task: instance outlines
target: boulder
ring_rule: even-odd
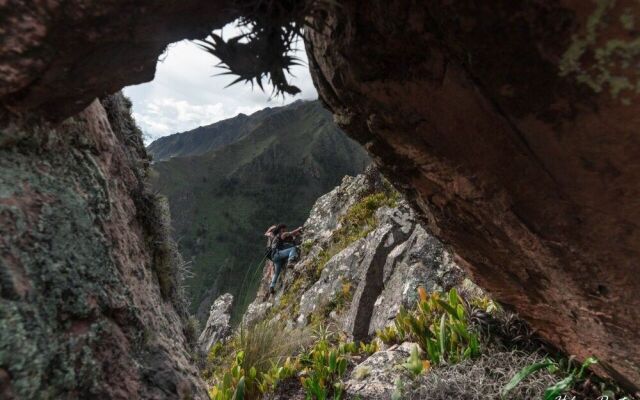
[[[198,345],[202,353],[207,354],[212,346],[217,342],[224,341],[229,337],[232,331],[230,324],[230,314],[233,302],[233,296],[229,292],[218,297],[211,306],[207,322],[205,327],[198,339]]]
[[[359,398],[363,400],[389,400],[396,389],[398,379],[407,380],[411,378],[406,370],[402,366],[410,355],[416,343],[405,342],[399,345],[392,346],[386,350],[376,352],[354,368],[345,382],[345,393],[351,398]]]

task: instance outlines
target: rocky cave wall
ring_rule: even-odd
[[[192,346],[185,335],[187,314],[180,294],[179,257],[169,238],[166,206],[144,187],[148,162],[139,131],[130,116],[130,104],[120,93],[90,104],[85,110],[54,128],[46,122],[32,121],[28,127],[10,126],[3,130],[0,145],[0,393],[2,399],[87,398],[208,399],[191,358]]]
[[[640,57],[637,21],[640,15],[637,1],[521,1],[474,2],[473,1],[402,1],[377,2],[363,9],[353,1],[326,15],[323,32],[311,31],[306,36],[311,69],[321,96],[343,128],[367,147],[387,176],[407,193],[437,236],[452,246],[475,281],[504,303],[514,306],[549,341],[581,359],[595,354],[611,375],[637,389],[640,381],[640,346],[636,339],[640,318],[637,292],[640,287],[640,203],[640,162],[636,159],[640,153],[640,78],[637,67]]]
[[[514,307],[552,343],[581,358],[595,354],[608,374],[636,389],[640,380],[640,345],[635,338],[640,314],[636,292],[640,289],[639,259],[640,187],[639,98],[637,65],[640,57],[638,31],[639,5],[633,0],[554,1],[544,0],[477,2],[467,0],[429,1],[393,0],[382,2],[343,1],[335,10],[325,13],[321,31],[308,32],[306,41],[312,74],[320,95],[344,129],[366,146],[386,175],[411,199],[433,231],[456,251],[464,268],[499,300]],[[59,121],[85,108],[93,99],[128,85],[151,79],[156,58],[169,43],[185,38],[202,37],[211,29],[235,18],[230,2],[189,0],[154,3],[55,1],[11,1],[0,4],[0,126],[25,125],[21,138],[37,137],[30,160],[74,155],[85,139],[58,149],[42,138],[67,138],[60,133],[46,135],[37,121],[41,115]],[[3,128],[0,144],[5,151],[20,152],[19,140]],[[98,119],[86,121],[95,130],[97,144],[108,138]],[[28,171],[31,165],[3,166],[3,173]],[[93,157],[108,157],[111,145],[92,149]],[[79,118],[96,118],[96,102]],[[34,194],[15,202],[24,208],[38,197]],[[62,185],[66,176],[58,173],[51,184]],[[3,270],[9,270],[7,258],[3,252]],[[91,177],[89,169],[77,177]]]

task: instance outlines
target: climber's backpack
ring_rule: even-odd
[[[280,250],[281,247],[283,242],[279,235],[275,235],[269,239],[269,243],[265,249],[265,258],[269,259],[269,260],[273,261],[272,258],[276,251]]]

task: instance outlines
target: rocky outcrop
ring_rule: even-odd
[[[434,236],[426,232],[422,226],[416,224],[408,239],[399,245],[395,246],[385,260],[382,279],[383,287],[373,302],[367,335],[372,335],[377,330],[381,329],[390,323],[398,313],[400,306],[410,309],[415,303],[416,288],[422,285],[429,293],[436,292],[444,292],[454,287],[463,287],[463,273],[454,261],[452,256]],[[357,295],[352,306],[356,306]]]
[[[201,333],[198,340],[198,345],[202,353],[207,354],[212,346],[217,342],[221,342],[228,338],[231,333],[230,319],[231,319],[230,313],[233,302],[233,296],[226,292],[215,300],[210,309],[209,316],[204,329]]]
[[[1,131],[0,140],[0,391],[3,399],[89,398],[208,399],[190,355],[191,347],[187,337],[185,306],[180,293],[179,257],[169,239],[166,207],[144,185],[148,162],[139,131],[131,119],[128,100],[118,94],[93,103],[77,116],[56,127],[37,121],[25,128],[15,125]]]
[[[417,288],[421,286],[430,291],[447,290],[462,283],[462,273],[442,244],[419,225],[415,214],[404,201],[398,201],[393,207],[383,206],[375,211],[375,224],[367,234],[347,245],[319,266],[318,261],[334,241],[351,207],[359,205],[369,195],[389,190],[376,170],[370,167],[365,173],[354,178],[346,176],[341,184],[316,202],[305,225],[302,248],[306,249],[299,262],[284,271],[274,298],[264,298],[272,271],[265,267],[262,283],[263,287],[245,315],[245,323],[254,322],[265,317],[288,320],[291,325],[305,325],[313,320],[330,321],[342,331],[357,340],[365,339],[392,322],[401,306],[409,308],[415,304]],[[313,276],[313,271],[321,266],[319,276]]]
[[[340,219],[348,210],[352,206],[366,195],[375,192],[380,191],[384,189],[382,180],[378,171],[374,168],[368,167],[364,173],[355,177],[345,176],[340,184],[328,193],[318,198],[315,203],[304,225],[305,238],[310,238],[307,240],[325,241],[329,238],[339,226]]]
[[[507,0],[487,3],[458,0],[421,2],[387,1],[364,8],[357,1],[343,2],[317,24],[324,28],[307,31],[307,49],[315,85],[341,127],[367,147],[390,180],[405,193],[435,234],[453,248],[477,283],[502,302],[514,306],[546,339],[580,358],[596,355],[609,374],[637,389],[640,381],[640,346],[636,339],[640,318],[636,292],[640,286],[640,214],[637,199],[640,192],[640,141],[638,135],[640,100],[637,69],[639,59],[637,27],[631,22],[640,16],[638,4],[630,0],[570,2],[536,1],[512,2]]]
[[[359,282],[353,298],[347,320],[346,329],[356,340],[361,340],[369,336],[369,327],[377,299],[384,287],[384,266],[389,255],[396,246],[404,241],[410,232],[411,226],[407,224],[403,225],[397,223],[402,221],[393,220],[391,224],[384,224],[382,228],[378,228],[371,241],[367,241],[364,251],[364,258],[360,264],[361,268],[357,278]],[[401,228],[394,230],[394,223]]]
[[[637,3],[633,0],[601,1],[521,1],[473,2],[462,0],[415,2],[400,0],[377,2],[363,9],[360,1],[326,2],[330,8],[307,34],[310,67],[321,96],[345,130],[367,147],[383,171],[407,196],[435,234],[455,249],[464,268],[504,303],[511,304],[550,341],[581,358],[595,354],[609,374],[631,387],[638,388],[640,351],[636,338],[640,316],[635,295],[640,286],[637,262],[640,254],[638,191],[640,141],[636,133],[639,125]],[[84,109],[96,97],[151,78],[156,59],[168,43],[190,37],[199,37],[237,17],[232,1],[170,1],[131,8],[129,2],[55,1],[1,3],[2,33],[0,40],[0,123],[44,115],[60,120]],[[23,136],[38,137],[35,121]]]

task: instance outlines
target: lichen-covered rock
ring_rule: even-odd
[[[356,282],[360,275],[360,268],[365,255],[366,245],[371,242],[364,238],[357,241],[337,254],[328,261],[323,268],[319,278],[312,286],[305,291],[300,298],[300,309],[299,307],[300,318],[304,320],[315,311],[320,309],[339,293],[344,282]],[[287,291],[287,286],[282,289]]]
[[[192,348],[185,334],[186,314],[180,291],[179,257],[168,237],[169,226],[165,207],[144,186],[148,162],[139,131],[131,119],[128,101],[119,94],[93,103],[77,116],[56,127],[37,120],[11,125],[0,133],[0,392],[6,399],[98,398],[206,399],[207,395],[190,356]]]
[[[390,323],[401,306],[411,307],[417,298],[416,291],[420,285],[430,291],[447,290],[461,282],[463,275],[459,267],[453,262],[453,258],[439,241],[425,231],[418,223],[413,212],[406,203],[402,202],[395,208],[383,207],[377,211],[378,226],[365,237],[356,241],[334,256],[325,264],[319,278],[301,295],[298,320],[306,322],[311,314],[326,307],[335,297],[339,296],[344,284],[353,285],[354,291],[348,312],[337,321],[344,330],[356,339],[363,339]],[[325,199],[321,204],[326,207],[331,205]],[[345,208],[340,215],[347,213]]]
[[[233,296],[226,292],[215,300],[210,309],[209,316],[204,329],[201,333],[198,340],[198,345],[202,353],[207,354],[212,346],[217,342],[226,340],[231,333],[230,318],[231,318],[230,314],[233,303]]]
[[[390,254],[408,238],[415,225],[415,221],[411,216],[409,208],[404,204],[393,211],[386,208],[378,210],[377,216],[380,226],[365,238],[366,245],[364,252],[365,256],[359,266],[356,290],[348,313],[346,317],[345,329],[355,340],[363,340],[369,335],[371,322],[375,305],[385,286],[385,265]],[[389,301],[388,306],[395,307]]]
[[[339,226],[341,216],[343,216],[350,207],[366,195],[382,189],[383,185],[382,179],[378,171],[370,165],[364,173],[355,177],[345,176],[341,184],[331,191],[317,199],[304,225],[305,231],[305,240],[316,242],[329,238]]]
[[[406,342],[399,345],[395,345],[385,350],[376,352],[354,368],[344,385],[345,392],[351,399],[359,398],[363,400],[386,400],[391,399],[397,385],[399,379],[409,380],[408,371],[401,366],[410,355],[414,347],[419,345],[415,343]]]
[[[264,319],[264,318],[269,310],[273,305],[271,302],[265,302],[257,301],[250,304],[246,312],[244,313],[242,322],[244,326],[250,326]]]
[[[388,256],[384,268],[384,287],[374,303],[368,334],[373,335],[377,329],[381,329],[393,321],[401,305],[408,309],[412,308],[417,300],[417,287],[424,287],[428,292],[445,291],[462,284],[463,272],[453,260],[453,256],[446,250],[441,242],[425,231],[418,223],[408,239],[400,245],[395,247]]]

